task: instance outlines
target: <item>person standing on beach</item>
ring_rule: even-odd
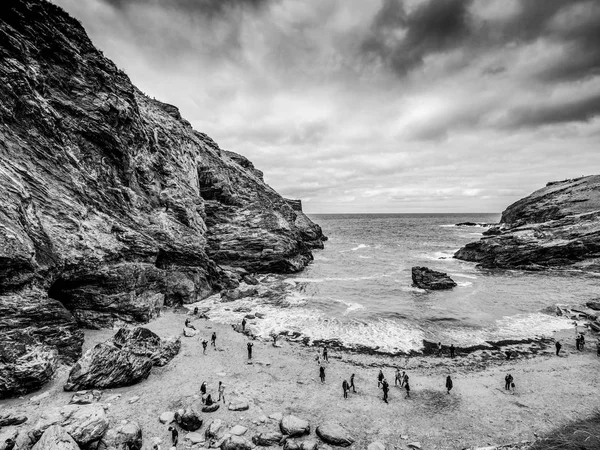
[[[200,388],[201,396],[204,397],[202,396],[206,395],[207,389],[206,381],[203,381]]]
[[[212,336],[211,337],[211,347],[212,345],[215,349],[216,351],[216,332],[213,332]]]
[[[380,387],[384,379],[385,378],[383,373],[381,369],[380,370],[378,376],[378,388]]]
[[[410,398],[410,388],[408,380],[408,376],[406,376],[405,386],[406,394],[405,398]]]
[[[350,386],[353,390],[353,393],[356,393],[355,386],[354,382],[355,374],[353,373],[350,378]]]
[[[386,403],[388,403],[388,399],[389,385],[387,381],[387,380],[384,379],[382,383],[383,397],[383,401]]]
[[[580,336],[580,348],[582,351],[584,350],[585,338],[583,333],[581,333]]]
[[[403,371],[401,376],[401,380],[400,387],[403,387],[405,383],[406,373],[407,372]]]
[[[346,400],[348,398],[348,394],[349,386],[347,381],[345,380],[344,379],[342,385],[343,391],[343,395]]]
[[[320,366],[321,364],[321,358],[320,353],[318,350],[316,356],[315,360],[316,360],[318,365]]]
[[[406,373],[404,376],[404,380],[403,380],[405,387],[409,382],[409,377]]]
[[[560,352],[562,346],[560,342],[561,341],[556,341],[555,345],[556,349],[556,356],[559,356],[559,352]]]
[[[244,317],[241,323],[242,325],[242,330],[245,331],[245,327],[247,322],[245,317]]]
[[[507,350],[506,352],[505,350],[506,360],[510,360],[512,354],[510,350]]]
[[[323,360],[328,362],[328,352],[327,347],[324,346],[323,349]]]
[[[273,340],[273,346],[276,347],[277,347],[277,340],[278,336],[275,332],[272,336]]]
[[[322,366],[320,366],[319,370],[321,382],[324,383],[325,381],[325,368]]]
[[[400,370],[397,366],[395,373],[395,386],[399,384],[401,384],[401,379]]]
[[[580,335],[577,335],[576,340],[576,349],[578,350],[582,349],[579,347],[581,346],[580,341]]]
[[[176,447],[178,442],[178,431],[175,427],[171,426],[168,429],[168,431],[171,431],[172,443],[174,447]]]
[[[512,381],[513,383],[513,378],[511,374],[507,374],[505,377],[505,390],[510,390],[511,386]]]
[[[247,344],[247,348],[248,358],[250,361],[252,358],[252,350],[253,344],[252,342],[248,342]]]
[[[450,357],[453,358],[455,357],[455,348],[453,344],[452,343],[449,349],[450,351]]]
[[[442,356],[442,346],[441,342],[438,342],[437,349],[438,347],[438,356]]]
[[[446,385],[447,393],[450,394],[450,392],[453,387],[453,382],[450,375],[448,375],[446,379]]]
[[[225,388],[221,381],[219,381],[218,392],[219,396],[218,401],[222,400],[223,402],[224,403],[225,403],[225,399],[224,392]]]

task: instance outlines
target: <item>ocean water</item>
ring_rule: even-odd
[[[290,286],[285,300],[275,302],[262,299],[246,299],[226,304],[212,304],[211,319],[231,323],[237,322],[245,314],[232,311],[240,307],[265,314],[263,318],[252,325],[254,333],[266,338],[272,333],[285,331],[296,332],[313,339],[338,339],[348,346],[366,346],[386,352],[420,350],[424,339],[462,346],[479,344],[487,340],[514,339],[551,335],[553,331],[573,327],[570,320],[543,312],[557,304],[579,304],[597,296],[599,276],[574,271],[558,272],[528,272],[509,270],[478,270],[474,264],[453,259],[452,254],[464,244],[479,239],[485,227],[455,227],[460,222],[497,222],[500,215],[480,214],[371,214],[367,215],[312,215],[312,219],[320,225],[329,239],[325,244],[325,250],[314,251],[315,261],[300,273],[281,280]],[[412,266],[425,266],[448,273],[459,285],[451,291],[425,291],[412,286],[411,271]]]

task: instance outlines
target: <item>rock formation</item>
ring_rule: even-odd
[[[487,236],[460,249],[454,256],[459,259],[476,262],[482,267],[495,268],[511,268],[531,270],[540,270],[552,267],[572,266],[583,269],[600,268],[600,174],[576,179],[554,182],[509,206],[502,214],[500,226]]]
[[[311,222],[294,203],[285,199],[263,182],[262,174],[243,156],[221,150],[210,137],[193,129],[174,106],[147,97],[133,86],[129,78],[93,46],[80,23],[57,6],[45,0],[5,0],[0,23],[0,263],[0,347],[19,340],[18,329],[34,340],[19,346],[22,357],[42,345],[52,348],[68,363],[80,356],[82,336],[76,324],[92,328],[112,326],[114,322],[148,322],[164,304],[196,302],[223,288],[235,288],[239,275],[221,270],[221,265],[244,268],[249,272],[292,272],[300,270],[312,259],[311,248],[322,248],[324,237],[319,226]],[[5,366],[5,358],[0,356],[0,377],[12,378]],[[15,387],[14,393],[38,387],[38,382]]]
[[[412,267],[412,278],[414,285],[422,289],[435,290],[440,290],[451,289],[457,285],[446,273],[435,271],[425,267]]]

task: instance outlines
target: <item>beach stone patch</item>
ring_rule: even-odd
[[[102,437],[98,444],[97,450],[113,450],[117,449],[140,450],[142,447],[142,428],[136,421],[125,421],[119,425],[110,427]]]
[[[264,432],[254,436],[252,440],[255,445],[268,447],[271,446],[278,446],[283,438],[283,434],[275,431],[272,432]]]
[[[45,430],[37,443],[33,446],[32,450],[79,450],[80,448],[75,441],[64,428],[59,425],[52,425]]]
[[[100,400],[102,396],[102,391],[98,390],[93,390],[89,391],[85,390],[83,391],[79,391],[75,393],[69,403],[72,404],[90,404],[96,402]]]
[[[243,437],[239,436],[232,436],[222,442],[220,446],[221,450],[251,450],[253,446],[251,445],[253,444]]]
[[[306,434],[310,434],[310,425],[308,421],[293,415],[286,415],[281,418],[280,424],[280,429],[283,434],[293,437],[301,436]]]
[[[169,424],[175,421],[175,412],[169,411],[162,413],[159,417],[159,421],[164,424]]]
[[[301,450],[301,445],[299,442],[292,440],[290,440],[286,439],[283,446],[283,450]]]
[[[232,400],[229,404],[228,409],[232,411],[244,411],[249,409],[249,404],[247,400],[243,399],[235,399],[237,400]]]
[[[195,431],[201,427],[203,422],[199,415],[193,409],[188,407],[184,410],[179,410],[175,415],[175,419],[178,425],[183,429],[187,431]]]
[[[208,426],[205,432],[205,434],[206,438],[211,439],[216,439],[221,433],[225,425],[225,423],[220,419],[214,419]]]
[[[321,440],[329,444],[337,446],[346,447],[352,445],[354,442],[354,438],[350,435],[346,429],[339,424],[334,422],[326,422],[316,427],[316,434]]]

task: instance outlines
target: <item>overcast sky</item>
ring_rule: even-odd
[[[53,0],[82,22],[96,46],[128,74],[134,83],[149,95],[177,106],[196,129],[210,135],[222,148],[246,155],[265,173],[265,180],[284,196],[303,199],[306,212],[497,212],[549,181],[600,172],[600,1],[552,0],[167,0]]]

